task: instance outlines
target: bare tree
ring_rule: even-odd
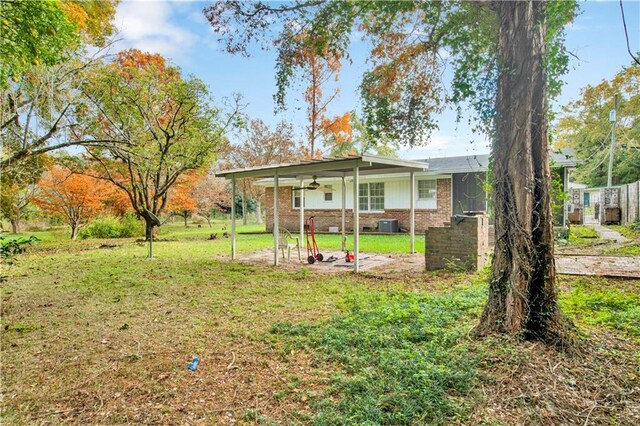
[[[217,178],[213,172],[209,172],[205,177],[196,184],[193,191],[193,195],[196,201],[196,206],[198,214],[206,218],[209,227],[212,227],[211,220],[212,213],[215,211],[227,212],[231,207],[231,196],[229,187],[227,181],[223,178]]]
[[[257,119],[250,121],[242,136],[242,142],[231,146],[223,163],[224,168],[240,168],[257,166],[280,163],[292,160],[300,156],[293,138],[293,129],[290,124],[283,122],[279,123],[273,131],[261,120]],[[261,205],[264,192],[262,188],[255,185],[253,179],[244,179],[239,183],[239,187],[243,202],[243,223],[247,224],[247,200],[255,198],[258,223],[262,223]]]
[[[83,121],[83,112],[86,107],[87,98],[81,89],[87,75],[99,62],[97,55],[88,59],[74,59],[52,66],[31,66],[23,77],[2,90],[2,102],[0,102],[0,135],[4,148],[0,155],[0,170],[4,170],[13,165],[19,165],[20,161],[30,157],[73,146],[93,146],[108,143],[123,143],[122,139],[118,137],[113,139],[97,138],[92,135],[82,135],[72,131]]]

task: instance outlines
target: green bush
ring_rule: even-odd
[[[79,238],[83,239],[94,238],[122,238],[133,237],[142,235],[142,227],[140,223],[134,215],[127,215],[122,218],[118,218],[113,216],[105,216],[94,219],[89,225],[80,231]]]

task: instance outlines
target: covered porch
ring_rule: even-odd
[[[299,222],[299,241],[304,244],[305,211],[304,204],[305,191],[315,190],[319,186],[315,180],[325,178],[338,178],[341,182],[341,223],[340,230],[343,251],[347,238],[346,228],[347,216],[347,180],[351,181],[353,189],[352,194],[353,253],[354,257],[353,270],[358,273],[360,269],[360,210],[359,206],[360,192],[360,176],[408,174],[410,182],[409,201],[409,236],[410,252],[415,254],[415,224],[416,182],[414,174],[428,170],[428,163],[422,162],[396,159],[370,155],[359,155],[334,158],[326,157],[322,159],[222,171],[215,174],[231,181],[233,201],[237,193],[237,180],[246,178],[261,179],[273,179],[273,245],[274,249],[273,264],[278,266],[280,242],[279,212],[280,208],[279,186],[282,179],[295,180],[300,186],[296,189],[300,195]],[[231,259],[236,260],[236,218],[235,203],[232,203],[231,222]],[[312,181],[317,185],[309,185]]]

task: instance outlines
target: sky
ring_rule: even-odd
[[[180,0],[123,0],[118,7],[115,23],[119,31],[115,50],[134,48],[163,55],[182,68],[184,73],[194,75],[204,81],[218,101],[235,93],[241,93],[248,105],[245,111],[251,118],[261,119],[272,126],[283,119],[292,122],[301,140],[304,136],[306,105],[301,101],[303,88],[302,84],[294,84],[289,92],[288,109],[278,114],[274,114],[275,72],[275,51],[263,51],[258,47],[252,48],[250,58],[229,55],[218,42],[202,12],[212,1]],[[566,46],[572,54],[569,73],[564,77],[565,84],[561,94],[555,102],[556,108],[578,98],[582,88],[612,77],[623,67],[632,63],[627,48],[618,1],[581,1],[581,13],[566,30]],[[472,133],[465,120],[458,124],[453,110],[447,110],[438,117],[439,129],[432,134],[431,139],[426,146],[411,149],[403,148],[399,153],[401,158],[414,159],[447,156],[484,154],[490,150],[486,136]],[[344,63],[340,76],[340,97],[328,108],[328,115],[334,115],[360,108],[358,88],[362,74],[367,68],[368,47],[362,41],[355,41],[350,48],[352,63]],[[631,51],[635,53],[640,50],[640,0],[623,1]]]

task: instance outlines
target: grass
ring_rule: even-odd
[[[442,295],[421,294],[401,292],[357,294],[348,301],[345,313],[322,325],[279,323],[274,326],[272,332],[290,337],[300,347],[316,352],[322,361],[341,365],[341,371],[332,377],[331,385],[324,395],[316,401],[313,423],[321,425],[352,424],[438,424],[468,420],[472,388],[475,382],[477,358],[468,354],[469,343],[461,339],[477,319],[486,291],[483,286],[474,286]]]
[[[621,331],[640,339],[640,336],[640,285],[637,280],[623,280],[617,281],[594,277],[578,277],[571,281],[571,290],[564,293],[560,299],[561,308],[573,318],[588,325],[602,325],[614,330]]]
[[[636,225],[628,224],[630,225],[607,225],[607,227],[618,232],[627,238],[632,240],[640,238],[640,228]]]
[[[628,243],[620,246],[605,250],[603,254],[609,255],[613,255],[636,256],[640,256],[640,243]]]
[[[211,229],[206,223],[199,226],[191,223],[186,228],[179,218],[173,223],[169,222],[161,227],[157,237],[159,246],[165,240],[183,240],[187,244],[191,241],[206,241],[212,233],[216,233],[218,240],[215,245],[210,242],[204,244],[215,247],[212,254],[230,253],[230,240],[222,238],[223,232],[230,232],[229,221],[213,220]],[[70,241],[65,227],[57,227],[46,230],[13,234],[7,234],[8,237],[26,237],[33,235],[40,239],[41,243],[39,249],[46,250],[74,249],[80,247],[93,247],[100,244],[119,244],[128,243],[136,239],[89,239],[81,241]],[[408,253],[410,246],[409,235],[405,234],[382,235],[370,234],[362,234],[360,238],[360,251],[370,253]],[[251,224],[237,226],[239,251],[244,252],[268,248],[273,246],[273,237],[271,233],[266,233],[264,225]],[[341,234],[317,234],[316,239],[321,250],[325,252],[341,250]],[[424,235],[416,235],[415,247],[418,252],[424,253]],[[347,235],[347,248],[351,249],[353,245],[352,235]]]
[[[637,424],[640,407],[632,392],[640,386],[638,366],[638,281],[563,277],[561,284],[561,306],[580,327],[589,354],[574,358],[557,351],[507,339],[473,340],[470,330],[477,323],[486,295],[486,275],[445,272],[392,275],[381,272],[355,276],[347,272],[335,275],[317,274],[305,268],[295,272],[269,266],[225,262],[231,247],[228,239],[206,240],[206,228],[188,228],[184,235],[178,225],[168,227],[155,247],[156,259],[146,261],[146,246],[130,239],[111,241],[113,247],[98,249],[103,240],[42,242],[10,270],[10,281],[2,286],[2,424],[256,424],[515,424],[584,422]],[[404,250],[408,236],[363,235],[362,250]],[[272,245],[271,235],[242,234],[238,238],[238,250],[245,253]],[[318,235],[320,247],[339,247],[340,235]],[[202,361],[195,374],[185,367],[195,355]]]
[[[592,243],[598,239],[599,239],[599,235],[594,228],[588,226],[582,225],[572,225],[570,228],[569,243],[574,244],[587,244]]]

